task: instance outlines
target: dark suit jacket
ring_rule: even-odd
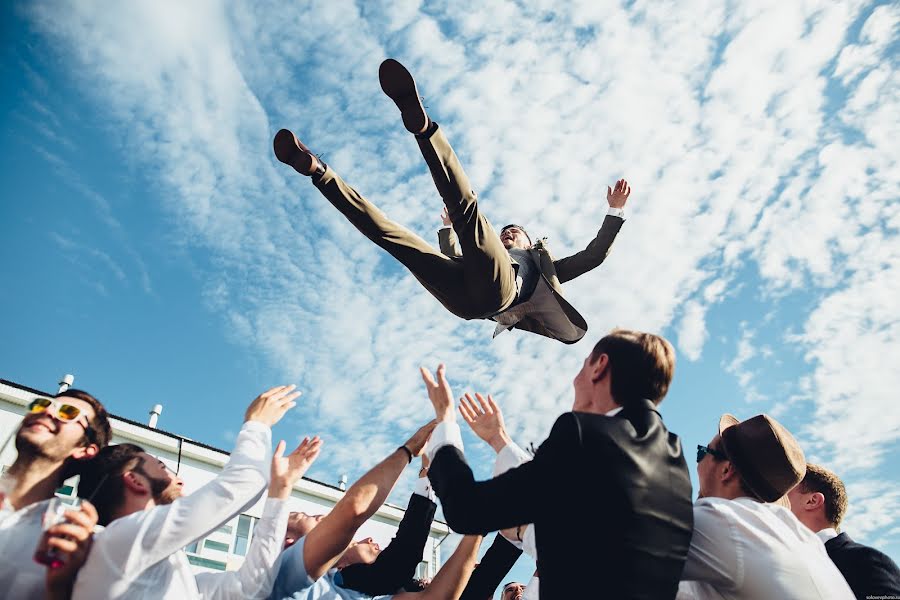
[[[892,559],[878,550],[855,542],[845,533],[841,534],[825,543],[827,553],[844,577],[857,598],[864,599],[868,596],[900,596],[900,572]]]
[[[554,599],[593,598],[662,600],[675,597],[690,543],[693,521],[690,477],[678,437],[667,431],[653,403],[642,399],[613,416],[571,412],[560,415],[546,441],[540,446],[533,460],[490,480],[476,483],[461,451],[449,445],[438,449],[428,474],[450,527],[461,534],[478,534],[528,523],[534,523],[541,581],[541,597]],[[598,585],[587,584],[587,575]]]
[[[494,541],[474,570],[459,600],[488,600],[492,598],[495,591],[523,552],[498,533]]]
[[[400,523],[396,535],[372,564],[358,564],[347,566],[341,570],[342,587],[359,591],[372,596],[394,594],[413,580],[418,564],[422,561],[423,553],[437,505],[424,496],[412,494],[406,511]]]
[[[565,258],[554,259],[543,240],[537,240],[529,251],[532,258],[539,269],[555,300],[573,328],[573,335],[564,339],[559,337],[546,328],[541,320],[527,315],[513,327],[525,330],[570,344],[579,341],[586,333],[588,326],[582,315],[563,297],[561,284],[577,277],[599,266],[606,258],[617,234],[624,222],[623,218],[607,215],[598,233],[585,249]],[[452,258],[461,258],[462,254],[453,227],[438,230],[439,245],[442,253]]]

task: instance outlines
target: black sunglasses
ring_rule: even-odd
[[[697,463],[700,463],[704,457],[708,454],[720,460],[728,460],[728,457],[722,452],[718,450],[708,447],[709,446],[698,445],[697,448],[697,458],[696,456]]]

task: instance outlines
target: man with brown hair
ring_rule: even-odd
[[[72,584],[76,572],[90,543],[90,535],[97,518],[94,508],[87,502],[79,510],[67,511],[67,522],[58,525],[51,530],[61,536],[52,542],[51,548],[68,556],[65,567],[48,570],[33,560],[32,555],[42,533],[42,518],[49,502],[63,482],[78,470],[78,466],[107,445],[111,437],[108,415],[102,404],[92,394],[76,389],[68,389],[51,398],[37,397],[30,404],[15,437],[17,458],[3,477],[13,480],[12,488],[3,502],[3,515],[0,519],[0,580],[3,584],[3,592],[10,598],[43,598],[46,591],[66,595]]]
[[[727,413],[720,418],[718,432],[707,446],[698,446],[697,463],[699,498],[694,507],[694,529],[678,595],[678,599],[741,600],[776,599],[783,600],[850,600],[853,596],[844,579],[829,559],[821,542],[790,513],[785,496],[801,479],[805,471],[805,460],[801,448],[789,431],[769,415],[758,415],[742,422]]]
[[[674,372],[674,348],[662,337],[637,331],[615,330],[598,342],[575,378],[573,410],[560,416],[533,459],[487,481],[476,482],[464,456],[460,430],[455,418],[453,394],[442,365],[437,368],[437,382],[425,368],[421,371],[439,423],[426,451],[434,455],[429,475],[449,526],[459,533],[481,533],[533,523],[540,575],[540,595],[544,598],[584,598],[584,583],[572,573],[588,573],[602,583],[607,598],[674,598],[690,542],[692,526],[691,484],[679,438],[667,430],[656,407],[666,394]]]
[[[829,556],[840,571],[858,599],[870,597],[900,597],[900,572],[895,562],[882,552],[854,541],[844,532],[837,533],[847,509],[848,501],[844,484],[836,474],[821,466],[808,463],[805,478],[788,493],[793,514],[821,539]]]

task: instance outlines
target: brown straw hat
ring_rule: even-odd
[[[802,480],[806,471],[806,461],[802,450],[792,434],[774,419],[764,414],[756,416],[742,422],[729,413],[720,417],[719,428],[723,451],[739,470],[743,481],[752,493],[765,502],[776,502],[788,506],[781,498]]]

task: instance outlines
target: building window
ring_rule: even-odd
[[[218,542],[208,539],[204,543],[204,549],[213,550],[228,553],[230,549],[229,544],[225,543]]]
[[[207,568],[219,571],[225,571],[227,566],[225,562],[213,560],[194,555],[188,555],[188,560],[191,565]]]
[[[240,515],[238,520],[237,531],[235,536],[234,549],[234,555],[246,556],[253,524],[256,519],[247,515]]]
[[[427,579],[429,576],[429,563],[426,561],[420,561],[417,566],[415,576],[416,579]]]

